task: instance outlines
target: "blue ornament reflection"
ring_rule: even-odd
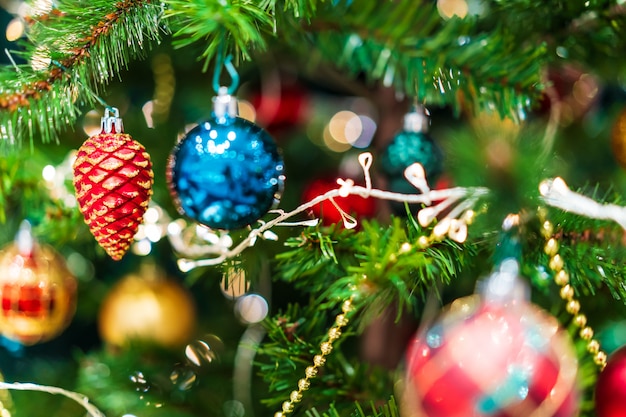
[[[257,125],[241,118],[228,116],[217,119],[214,117],[200,124],[187,133],[174,149],[169,162],[168,173],[169,184],[177,207],[181,213],[209,227],[216,229],[237,229],[252,224],[268,212],[279,200],[284,184],[284,164],[275,143],[266,131]]]

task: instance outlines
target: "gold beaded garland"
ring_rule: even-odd
[[[326,361],[325,357],[319,354],[314,356],[313,362],[315,366],[320,367],[324,365]]]
[[[582,328],[586,325],[587,321],[587,319],[585,315],[583,314],[577,314],[574,318],[574,322],[577,327]]]
[[[580,333],[580,337],[584,340],[590,340],[593,338],[594,332],[592,328],[588,326],[581,329]]]
[[[602,369],[606,368],[607,362],[607,354],[602,351],[598,351],[594,356],[594,362]]]
[[[298,381],[298,386],[299,390],[303,391],[308,389],[310,385],[310,382],[306,379],[303,378]]]
[[[563,286],[569,283],[569,275],[566,271],[562,270],[561,270],[556,273],[555,278],[555,280],[554,278],[556,284],[560,286]]]
[[[313,365],[309,366],[305,369],[305,378],[299,379],[297,385],[298,389],[291,392],[289,396],[289,400],[282,403],[282,411],[275,412],[274,417],[285,417],[293,411],[296,404],[302,400],[304,392],[310,388],[310,380],[317,376],[319,368],[323,367],[326,362],[325,356],[329,355],[333,349],[333,343],[342,336],[342,328],[346,326],[349,322],[347,315],[354,310],[354,306],[353,302],[357,291],[356,287],[351,289],[353,294],[348,300],[344,301],[341,308],[342,312],[336,316],[334,326],[329,329],[327,333],[327,340],[320,344],[320,354],[313,356]],[[431,244],[443,240],[448,232],[448,228],[439,227],[437,230],[433,229],[430,236],[420,236],[417,241],[417,247],[421,249],[427,249]],[[469,210],[465,212],[463,220],[466,224],[471,224],[475,216],[475,212]],[[405,242],[400,249],[400,254],[405,253],[411,250],[411,245]]]
[[[566,302],[566,311],[573,316],[573,323],[581,329],[579,335],[583,340],[587,341],[587,351],[594,356],[594,361],[602,370],[606,365],[607,357],[606,353],[601,350],[600,343],[594,338],[594,332],[592,328],[587,325],[587,317],[580,313],[581,306],[579,301],[575,297],[575,292],[573,287],[570,283],[570,276],[564,269],[565,263],[562,257],[558,252],[560,246],[558,240],[553,236],[554,230],[553,224],[548,220],[543,220],[541,228],[541,232],[546,240],[544,247],[544,253],[549,256],[548,267],[555,273],[554,278],[554,282],[560,286],[560,297]],[[540,211],[540,217],[544,217],[546,212]]]
[[[290,413],[292,410],[293,412],[293,406],[291,402],[289,401],[284,401],[282,405],[282,409],[283,413]]]
[[[568,302],[566,306],[566,309],[570,314],[575,315],[580,311],[580,302],[577,300],[573,299]]]
[[[600,349],[600,345],[598,341],[594,339],[587,344],[587,350],[594,355],[598,353]]]
[[[316,377],[319,369],[325,364],[326,360],[325,356],[329,355],[333,349],[333,342],[340,338],[342,332],[342,328],[346,326],[349,322],[347,315],[354,310],[353,300],[355,295],[353,294],[349,299],[343,302],[342,307],[342,313],[338,314],[335,319],[335,325],[328,330],[327,335],[327,340],[320,344],[320,354],[315,355],[313,359],[313,365],[309,366],[305,369],[305,378],[299,379],[297,385],[298,389],[291,392],[288,401],[283,402],[281,407],[282,411],[275,412],[274,417],[284,417],[294,411],[295,404],[301,401],[303,396],[303,392],[310,388],[310,380]]]

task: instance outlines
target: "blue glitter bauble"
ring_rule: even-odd
[[[440,149],[428,134],[422,131],[411,131],[403,130],[395,135],[390,144],[385,148],[380,157],[380,164],[381,170],[387,177],[389,191],[406,194],[413,194],[419,191],[404,177],[404,170],[415,163],[420,163],[424,169],[427,181],[432,186],[443,171],[443,155]],[[404,204],[397,202],[391,202],[390,205],[393,212],[397,215],[406,215],[406,209]],[[419,207],[415,204],[414,208]]]
[[[400,131],[393,139],[383,152],[381,156],[381,167],[383,172],[391,179],[404,179],[404,172],[406,168],[415,163],[420,163],[423,167],[428,181],[432,184],[443,171],[443,156],[441,150],[426,132]]]
[[[218,119],[214,117],[200,124],[187,133],[174,149],[170,159],[168,173],[170,188],[179,211],[200,223],[215,229],[236,229],[252,224],[266,214],[280,198],[284,183],[283,162],[275,143],[266,131],[257,125],[239,117],[231,117],[226,116]]]

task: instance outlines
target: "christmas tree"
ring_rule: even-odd
[[[2,416],[290,416],[626,416],[626,308],[626,206],[626,90],[626,9],[622,1],[452,0],[424,1],[316,0],[121,0],[37,0],[3,3],[4,51],[0,73],[0,370],[0,412]]]

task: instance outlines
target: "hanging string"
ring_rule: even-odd
[[[216,57],[214,74],[213,79],[213,88],[216,94],[219,94],[221,87],[220,79],[222,68],[225,68],[231,79],[231,85],[227,89],[228,95],[233,95],[238,87],[240,78],[238,72],[232,63],[233,55],[224,56],[223,44],[220,44]]]
[[[102,98],[89,88],[86,88],[89,94],[110,113],[114,113],[119,110],[114,107],[110,105]],[[69,73],[68,68],[63,65],[58,61],[52,59],[50,63],[59,68],[64,72]],[[78,79],[76,79],[76,83],[85,87],[85,85]]]

